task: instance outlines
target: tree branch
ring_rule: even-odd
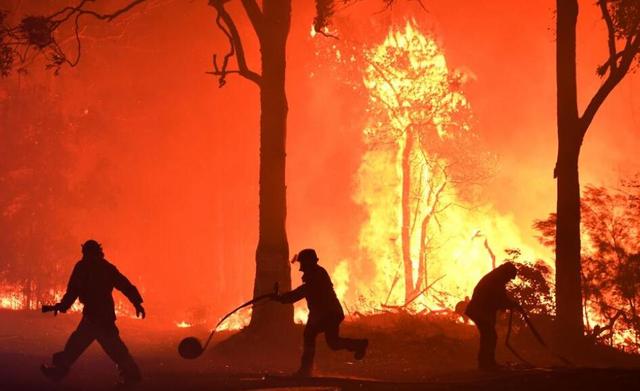
[[[242,3],[256,33],[259,35],[262,33],[263,23],[263,15],[256,0],[242,0]]]
[[[72,16],[76,15],[78,17],[82,15],[90,15],[100,20],[105,20],[109,22],[147,0],[134,0],[125,6],[111,13],[106,14],[102,14],[92,10],[88,10],[81,8],[87,3],[96,1],[94,0],[82,0],[77,7],[66,7],[50,16],[49,19],[55,22],[63,22],[67,20]],[[54,18],[61,15],[65,15],[60,19],[56,19]]]
[[[77,5],[64,7],[49,16],[25,16],[17,26],[3,28],[2,35],[10,38],[2,43],[10,50],[9,56],[13,56],[19,60],[17,65],[22,69],[38,55],[41,54],[48,58],[47,68],[54,68],[57,74],[62,65],[67,64],[72,67],[79,63],[81,55],[81,41],[79,33],[80,29],[79,19],[84,15],[88,15],[100,20],[112,21],[147,0],[132,0],[121,8],[109,13],[101,13],[84,7],[96,0],[80,0]],[[77,52],[74,60],[70,60],[55,38],[55,31],[62,25],[72,19],[74,37],[76,42]],[[7,69],[2,70],[4,75],[15,64],[11,61],[7,64],[3,64]]]
[[[261,76],[257,73],[249,69],[246,62],[243,45],[237,28],[231,16],[224,7],[228,0],[209,0],[209,5],[213,7],[217,12],[216,23],[218,26],[228,38],[230,46],[229,52],[224,57],[222,67],[218,67],[216,54],[213,58],[214,71],[207,73],[219,76],[219,87],[226,85],[226,75],[230,73],[238,73],[243,77],[259,85],[261,84]],[[238,69],[231,71],[227,69],[229,59],[235,55]]]
[[[607,63],[611,68],[611,72],[617,70],[617,52],[615,40],[616,40],[615,33],[615,29],[612,18],[607,7],[605,0],[599,0],[598,4],[600,7],[603,19],[604,19],[607,27],[608,38],[609,60]]]
[[[580,119],[582,127],[580,138],[583,138],[596,113],[607,97],[611,92],[624,77],[628,71],[635,57],[638,53],[640,49],[640,34],[628,40],[622,53],[620,62],[615,70],[610,71],[604,83],[599,88],[590,101]]]
[[[413,297],[409,300],[403,305],[398,308],[405,308],[407,307],[420,296],[426,292],[431,288],[438,282],[443,279],[446,275],[446,274],[443,275],[435,279],[433,282],[417,293],[413,292],[414,293]]]

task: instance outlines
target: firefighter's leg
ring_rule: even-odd
[[[369,341],[365,339],[342,338],[339,334],[339,329],[340,321],[335,321],[326,325],[325,330],[325,338],[328,345],[332,350],[340,350],[344,349],[356,353],[356,359],[360,359],[364,356]]]
[[[316,343],[316,339],[317,335],[321,332],[320,328],[316,324],[309,323],[305,328],[303,335],[303,353],[302,353],[300,369],[298,370],[297,374],[303,376],[310,376],[312,372],[315,353]]]
[[[95,339],[96,335],[94,326],[87,320],[83,318],[75,331],[70,336],[65,345],[64,350],[53,355],[53,365],[69,368],[91,344]]]
[[[131,383],[141,381],[141,376],[139,368],[130,353],[128,349],[120,337],[118,328],[116,327],[115,323],[109,323],[101,326],[97,336],[97,340],[103,349],[107,354],[117,365],[121,376],[125,383]]]
[[[65,376],[73,364],[95,339],[95,330],[92,324],[83,318],[74,332],[70,336],[65,345],[64,350],[53,354],[52,362],[53,366],[42,365],[42,371],[46,376],[55,380],[59,380]]]
[[[491,369],[497,366],[495,359],[495,353],[497,341],[497,334],[495,330],[495,323],[488,320],[484,320],[476,323],[480,334],[480,347],[478,357],[479,368],[484,369]]]

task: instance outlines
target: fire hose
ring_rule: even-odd
[[[510,338],[512,329],[513,317],[513,310],[510,310],[507,332],[505,338],[505,345],[511,352],[514,356],[524,364],[528,366],[532,367],[535,366],[525,359],[511,346],[510,342]]]
[[[271,299],[278,295],[279,289],[277,281],[274,285],[274,289],[272,293],[270,293],[258,296],[242,304],[231,311],[221,318],[221,319],[211,331],[204,345],[195,337],[188,337],[183,339],[178,346],[178,351],[181,356],[186,359],[194,359],[198,357],[206,350],[214,335],[218,327],[228,318],[241,309],[253,305],[266,299]]]
[[[528,315],[524,309],[518,309],[525,323],[539,344],[543,347],[553,356],[561,361],[566,365],[571,366],[575,365],[570,360],[554,352],[546,343],[531,321]],[[513,355],[526,365],[533,367],[531,363],[525,359],[511,346],[510,342],[511,330],[512,332],[513,315],[514,311],[510,310],[507,333],[505,339],[505,346],[511,351]]]

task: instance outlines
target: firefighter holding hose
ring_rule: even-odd
[[[308,377],[312,374],[316,340],[318,334],[324,333],[327,344],[333,350],[347,350],[354,353],[354,358],[358,360],[364,358],[368,345],[368,339],[360,339],[344,338],[339,335],[339,327],[344,318],[344,314],[340,303],[336,295],[329,275],[324,268],[318,265],[318,258],[314,249],[304,249],[294,257],[292,263],[297,262],[301,265],[299,270],[304,273],[302,277],[303,284],[294,290],[274,297],[275,300],[281,303],[293,303],[305,298],[309,309],[308,321],[303,334],[303,351],[300,368],[296,373],[297,376]]]
[[[478,361],[479,369],[484,370],[495,370],[500,368],[495,359],[495,353],[497,341],[497,334],[495,329],[497,312],[501,310],[513,310],[522,312],[522,307],[508,296],[506,289],[506,285],[517,276],[517,270],[514,264],[510,262],[506,262],[482,277],[474,289],[472,297],[467,306],[465,313],[476,325],[480,334],[480,346],[478,356]]]

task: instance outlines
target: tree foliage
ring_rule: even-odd
[[[523,307],[527,313],[539,315],[554,315],[555,302],[554,299],[554,291],[552,282],[552,269],[544,261],[540,260],[531,261],[522,259],[520,250],[516,248],[505,249],[507,256],[504,260],[516,264],[518,271],[517,277],[513,283],[508,286],[508,290],[511,297]]]
[[[600,330],[608,326],[629,344],[639,348],[640,324],[639,310],[640,302],[640,242],[638,238],[640,234],[640,182],[637,176],[632,179],[624,182],[622,188],[617,190],[599,186],[586,186],[581,197],[582,272],[582,289],[584,304],[584,310],[588,318],[602,324],[598,326]],[[555,214],[551,214],[547,219],[536,221],[533,226],[540,232],[539,239],[545,246],[553,246],[555,233]],[[632,335],[623,333],[624,329],[633,330]],[[590,324],[591,328],[595,328],[596,324]]]
[[[608,32],[609,60],[598,68],[598,74],[603,76],[609,71],[613,73],[629,67],[637,56],[640,46],[640,3],[636,0],[599,0],[598,3],[600,7],[603,19],[607,26]],[[623,49],[618,49],[619,42],[623,45]]]

